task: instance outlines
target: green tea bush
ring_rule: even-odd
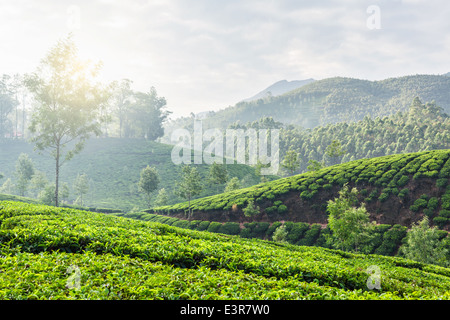
[[[222,233],[230,235],[238,235],[240,232],[241,231],[239,223],[233,222],[227,222],[223,224],[219,230],[220,233]]]
[[[447,224],[450,224],[450,218],[447,218],[442,216],[438,216],[433,218],[433,222],[440,228],[444,228]]]
[[[271,240],[272,235],[275,230],[280,226],[282,225],[282,223],[278,221],[276,221],[271,224],[267,230],[265,236],[266,239]]]
[[[410,206],[410,210],[414,212],[418,212],[419,210],[427,207],[428,203],[427,199],[422,197],[420,198],[415,200],[414,204]]]
[[[433,197],[428,200],[427,208],[434,211],[435,210],[436,210],[439,204],[439,199],[437,197]]]
[[[443,209],[439,211],[439,216],[447,218],[450,218],[450,210]]]
[[[244,223],[244,229],[242,230],[240,235],[247,238],[264,238],[268,229],[270,225],[268,222],[252,222],[248,223]]]
[[[402,187],[406,185],[409,181],[409,177],[405,175],[402,175],[397,182],[397,186],[400,187]]]
[[[271,206],[264,209],[265,213],[269,215],[277,213],[278,207],[274,205],[275,206]]]
[[[198,231],[202,231],[207,230],[210,224],[210,221],[201,221],[198,225],[198,227],[196,228]]]
[[[383,240],[380,246],[375,249],[375,254],[385,255],[389,256],[394,254],[397,249],[401,244],[402,241],[406,235],[407,231],[406,227],[396,224],[383,234]]]
[[[401,192],[398,193],[398,197],[402,199],[406,198],[409,194],[409,189],[407,188],[405,188],[399,191]]]
[[[439,188],[444,188],[446,187],[448,183],[448,179],[446,178],[440,178],[436,180],[436,186]]]
[[[287,234],[286,240],[290,243],[294,244],[298,241],[303,237],[305,232],[309,229],[309,224],[301,222],[293,223],[295,222],[286,222],[285,224],[288,235]]]
[[[313,246],[319,237],[322,227],[318,224],[312,224],[309,229],[305,232],[303,238],[299,239],[296,244],[302,246]]]
[[[210,221],[209,227],[208,225],[207,231],[210,232],[218,233],[222,226],[222,224],[218,222],[212,221],[211,223]]]
[[[289,211],[288,210],[288,209],[286,205],[283,204],[279,206],[277,210],[278,214],[283,214]]]

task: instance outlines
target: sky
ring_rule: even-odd
[[[446,0],[329,0],[321,1],[285,0],[121,0],[38,0],[0,0],[0,74],[32,73],[49,50],[61,39],[72,33],[82,58],[103,62],[102,78],[105,82],[127,78],[133,81],[133,90],[148,91],[152,85],[167,102],[167,109],[173,112],[172,118],[198,112],[223,109],[255,94],[277,81],[284,80],[322,79],[337,76],[374,80],[416,74],[442,74],[450,71],[450,2]]]

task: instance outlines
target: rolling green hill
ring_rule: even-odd
[[[0,202],[0,255],[0,299],[90,300],[191,299],[286,299],[383,300],[450,299],[450,269],[416,262],[395,257],[355,254],[315,247],[304,247],[183,229],[156,223],[140,221],[98,213],[15,202]]]
[[[332,123],[361,120],[366,116],[373,117],[390,115],[407,109],[415,97],[419,97],[421,101],[435,101],[446,113],[450,115],[450,77],[443,75],[414,75],[375,81],[338,77],[318,80],[282,95],[246,102],[241,102],[218,111],[212,111],[202,120],[204,129],[219,128],[224,129],[237,121],[243,123],[255,121],[264,116],[286,124],[300,125],[305,128],[311,128]],[[191,128],[193,119],[185,117],[171,121],[166,126],[166,133],[162,140],[169,144],[171,133],[175,128]]]
[[[450,230],[450,149],[394,155],[368,159],[363,159],[324,168],[317,171],[309,172],[230,192],[194,200],[191,204],[194,211],[192,219],[240,223],[260,221],[265,222],[287,221],[323,224],[327,223],[326,205],[328,200],[334,199],[343,185],[347,184],[358,189],[361,202],[365,202],[372,219],[378,223],[391,225],[398,224],[408,227],[426,214],[440,228]],[[188,206],[187,202],[158,208],[147,212],[168,215],[183,219]],[[260,207],[259,213],[251,217],[245,217],[243,210],[248,204],[251,200]]]
[[[174,164],[171,160],[171,152],[173,147],[155,142],[139,139],[100,138],[88,140],[84,150],[70,161],[63,165],[61,169],[61,182],[66,182],[71,189],[69,200],[71,202],[76,199],[72,186],[77,174],[86,173],[90,181],[90,191],[84,198],[84,206],[130,210],[137,207],[142,209],[146,207],[144,199],[138,191],[137,184],[140,177],[140,171],[148,165],[153,166],[157,169],[160,177],[160,183],[159,188],[165,188],[169,195],[170,203],[175,203],[183,200],[173,194],[175,184],[181,172],[181,167]],[[8,177],[14,181],[15,162],[21,153],[27,153],[32,159],[35,164],[36,169],[44,172],[51,182],[54,178],[54,161],[48,155],[40,155],[33,150],[33,146],[25,141],[17,140],[6,140],[0,144],[0,171],[5,176],[0,182],[4,183]],[[252,185],[260,181],[260,177],[255,174],[254,168],[241,164],[227,165],[229,178],[236,176],[248,185]],[[209,170],[209,165],[197,165],[202,177],[206,180]],[[218,187],[211,188],[205,187],[199,197],[215,194]],[[223,190],[224,186],[218,186]]]

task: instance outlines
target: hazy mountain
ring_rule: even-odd
[[[204,129],[213,128],[225,128],[238,121],[242,124],[258,120],[263,117],[271,117],[275,120],[288,124],[300,125],[305,128],[313,128],[330,123],[361,120],[366,116],[372,117],[393,115],[398,112],[407,110],[415,97],[419,97],[422,102],[430,102],[434,100],[446,113],[450,115],[450,77],[443,75],[413,75],[376,81],[337,77],[314,81],[281,95],[275,96],[268,96],[264,98],[250,101],[244,101],[218,111],[210,111],[202,121]],[[187,117],[174,120],[167,124],[165,128],[166,133],[162,140],[169,144],[171,133],[174,129],[181,128],[192,129],[193,122],[192,118]]]
[[[275,83],[253,96],[249,98],[242,100],[247,102],[253,100],[262,99],[269,96],[277,96],[299,88],[314,81],[314,79],[308,79],[304,80],[294,80],[292,81],[282,80]]]

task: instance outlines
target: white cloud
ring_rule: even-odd
[[[103,60],[105,77],[111,79],[127,77],[133,80],[137,89],[144,90],[154,85],[160,95],[165,96],[172,110],[183,114],[225,107],[254,94],[273,82],[283,79],[321,78],[340,75],[369,79],[380,79],[392,76],[421,73],[442,73],[450,71],[448,59],[450,24],[450,7],[445,0],[416,1],[368,0],[327,1],[269,0],[223,1],[197,0],[155,0],[151,1],[84,0],[75,2],[80,9],[80,30],[73,30],[81,51],[84,55]],[[4,73],[30,72],[49,48],[61,37],[70,32],[67,23],[70,16],[67,10],[72,2],[49,0],[26,0],[12,1],[0,0],[0,28],[2,60],[0,66]],[[381,11],[381,30],[369,30],[366,25],[368,5],[378,5]]]

